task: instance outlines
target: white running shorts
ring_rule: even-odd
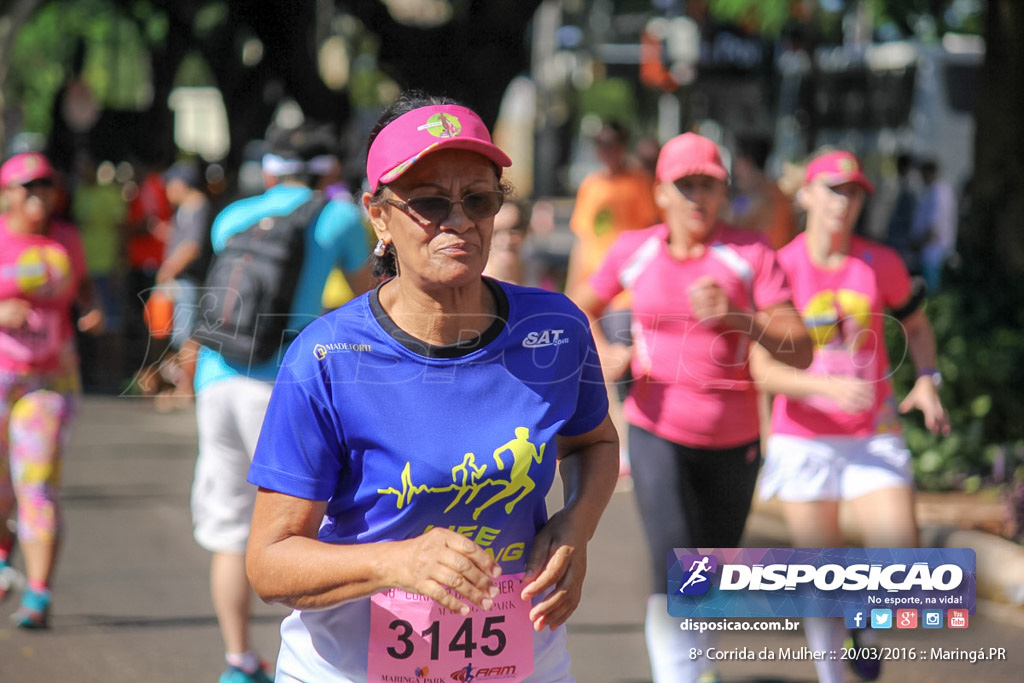
[[[888,433],[861,437],[829,436],[809,438],[786,435],[773,435],[768,438],[765,460],[759,482],[759,497],[764,501],[776,495],[783,501],[798,502],[853,499],[880,489],[898,487],[912,487],[911,455],[901,435]]]
[[[196,398],[199,450],[192,489],[191,504],[195,539],[201,547],[211,552],[245,554],[257,488],[246,479],[270,397],[273,384],[243,377],[235,377],[216,382],[203,389]]]

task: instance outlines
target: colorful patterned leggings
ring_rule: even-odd
[[[0,524],[8,519],[16,504],[18,512],[17,522],[19,539],[28,542],[53,541],[58,535],[60,524],[59,488],[62,458],[76,401],[76,392],[68,390],[66,378],[48,375],[29,375],[0,372]]]

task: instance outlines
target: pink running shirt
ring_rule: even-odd
[[[702,257],[679,261],[668,252],[668,227],[664,224],[621,234],[589,282],[601,299],[607,301],[626,288],[633,291],[633,336],[635,351],[631,367],[635,380],[624,405],[624,415],[630,423],[675,443],[697,448],[725,449],[757,440],[759,432],[756,392],[749,374],[747,359],[750,337],[740,332],[724,332],[693,320],[688,289],[704,275],[712,275],[739,309],[754,312],[787,301],[792,297],[784,274],[776,261],[775,254],[759,234],[718,223],[711,245]]]
[[[44,372],[60,367],[60,352],[73,337],[70,308],[86,270],[84,254],[76,228],[69,223],[54,221],[45,235],[25,235],[10,232],[4,215],[0,215],[0,300],[19,298],[26,300],[32,305],[27,322],[19,328],[0,327],[0,369],[17,372]]]
[[[838,269],[828,270],[814,265],[807,254],[806,235],[802,234],[778,252],[778,257],[793,289],[795,304],[815,345],[814,360],[807,372],[862,378],[877,383],[875,404],[870,408],[858,414],[845,413],[834,403],[819,396],[803,400],[777,396],[774,400],[772,415],[772,433],[809,437],[820,435],[865,436],[873,434],[899,432],[900,426],[890,382],[890,365],[884,338],[885,309],[897,309],[906,302],[911,292],[910,277],[899,255],[892,249],[857,236],[852,236],[849,255]]]

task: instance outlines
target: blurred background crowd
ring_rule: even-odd
[[[1023,70],[1009,68],[1024,56],[1014,29],[1024,24],[1024,7],[1009,0],[878,2],[870,0],[543,0],[457,3],[440,0],[322,1],[296,4],[190,0],[10,0],[0,8],[0,147],[4,155],[42,150],[60,173],[59,215],[79,227],[89,273],[100,293],[108,324],[103,335],[79,338],[85,391],[154,397],[157,409],[170,410],[191,404],[161,290],[178,280],[200,283],[209,257],[208,229],[218,210],[237,198],[262,193],[260,162],[272,133],[311,119],[330,123],[337,165],[321,186],[341,202],[362,192],[366,134],[381,109],[407,86],[451,94],[479,110],[514,162],[509,175],[517,194],[499,216],[489,270],[496,277],[561,291],[585,268],[583,249],[600,247],[600,215],[583,217],[587,183],[649,178],[661,142],[690,129],[718,142],[732,177],[726,219],[782,246],[803,228],[794,204],[804,156],[824,143],[855,151],[877,189],[857,231],[897,248],[911,271],[927,279],[953,435],[939,440],[909,416],[905,426],[919,484],[926,488],[997,489],[1020,498],[1024,442],[1021,354],[1024,350],[1018,280],[1024,268],[1023,205],[1017,196],[1024,172],[1024,141],[1010,118],[1024,93]],[[336,308],[352,294],[339,273],[324,291],[324,310]],[[609,222],[606,244],[620,227]]]

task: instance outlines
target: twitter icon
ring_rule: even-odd
[[[871,609],[871,627],[877,629],[892,629],[892,611],[889,609]]]

